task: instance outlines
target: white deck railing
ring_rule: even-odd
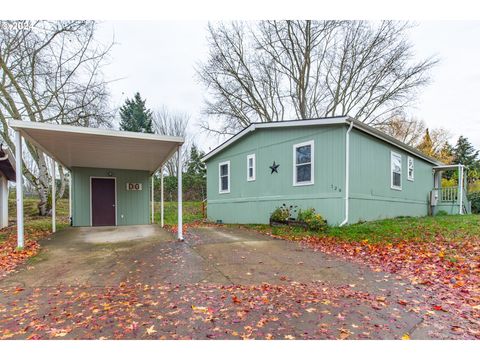
[[[441,187],[443,188],[439,188],[433,189],[438,191],[439,193],[439,201],[442,202],[457,202],[458,200],[458,187]]]

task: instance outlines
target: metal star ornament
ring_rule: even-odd
[[[278,173],[278,168],[280,165],[275,163],[275,161],[274,161],[272,166],[270,166],[271,172],[271,174],[275,173],[273,172]]]

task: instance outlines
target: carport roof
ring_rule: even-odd
[[[184,142],[183,138],[169,136],[103,129],[41,123],[25,121],[12,120],[8,123],[12,128],[20,132],[23,136],[41,149],[48,155],[67,168],[78,167],[137,170],[145,170],[152,173],[159,169],[174,153]]]

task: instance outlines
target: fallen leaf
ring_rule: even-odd
[[[154,328],[154,325],[150,326],[150,327],[146,329],[146,333],[149,335],[151,335],[157,332]]]

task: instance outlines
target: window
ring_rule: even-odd
[[[247,156],[247,181],[254,181],[256,178],[256,173],[255,154],[251,154]]]
[[[313,140],[302,143],[293,145],[293,185],[296,186],[306,185],[310,185],[314,183],[314,144]]]
[[[230,191],[230,161],[224,161],[226,162],[219,163],[219,193],[229,193]]]
[[[400,154],[393,152],[391,152],[391,188],[397,190],[401,190],[402,188],[401,180],[402,170],[402,158]]]
[[[408,175],[407,177],[409,181],[414,181],[414,160],[411,156],[407,157],[407,167],[408,171],[407,175]]]

